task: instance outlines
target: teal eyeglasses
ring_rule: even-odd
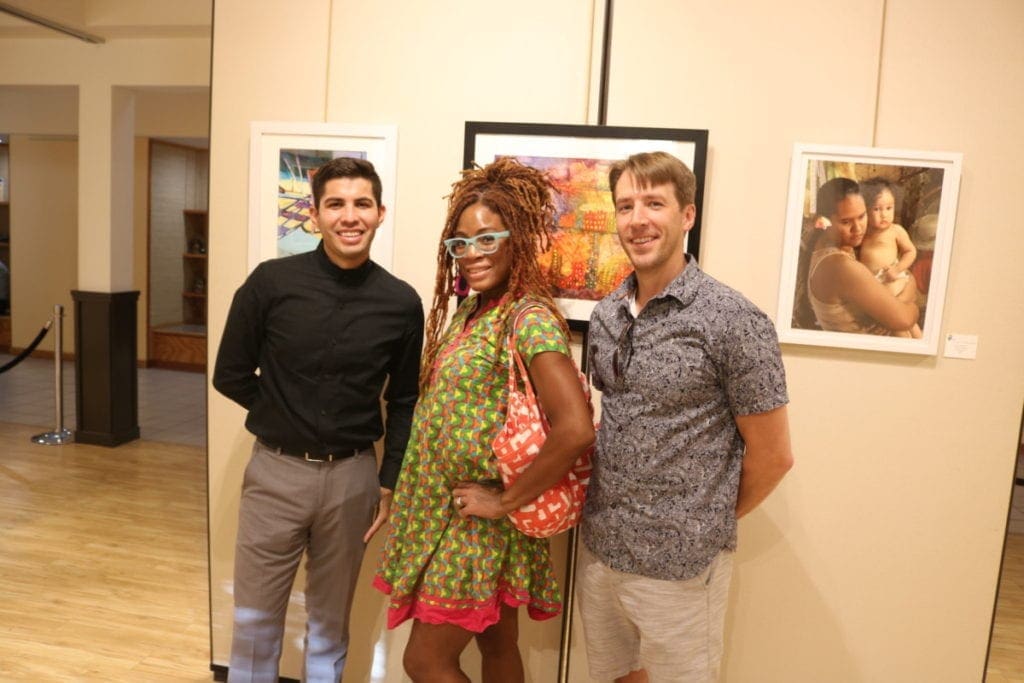
[[[449,254],[455,259],[459,259],[467,255],[470,246],[474,247],[479,254],[494,254],[499,248],[501,240],[510,236],[510,231],[505,231],[481,234],[471,238],[457,237],[443,240]]]

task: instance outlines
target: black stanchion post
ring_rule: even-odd
[[[72,433],[64,427],[63,402],[63,306],[57,303],[54,307],[55,345],[54,359],[55,365],[55,420],[56,426],[54,431],[42,433],[34,436],[30,439],[35,443],[43,445],[60,445],[72,441]]]

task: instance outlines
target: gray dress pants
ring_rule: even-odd
[[[240,507],[234,571],[234,620],[229,676],[231,683],[277,683],[288,601],[302,554],[307,554],[305,599],[307,614],[303,679],[311,683],[339,682],[347,655],[350,607],[365,547],[361,539],[371,524],[380,495],[376,460],[372,448],[333,462],[314,462],[278,453],[257,441],[245,472]]]

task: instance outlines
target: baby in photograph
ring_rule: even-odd
[[[895,203],[895,186],[889,181],[879,176],[860,183],[861,194],[867,207],[867,231],[859,249],[858,259],[896,296],[904,289],[910,276],[909,269],[916,259],[917,251],[908,233],[901,225],[894,223]],[[915,324],[910,330],[892,333],[900,337],[922,338],[921,326]]]

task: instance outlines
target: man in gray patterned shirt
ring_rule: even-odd
[[[635,270],[620,287],[597,305],[590,320],[588,353],[595,386],[603,392],[601,421],[590,488],[584,514],[578,590],[592,678],[628,682],[717,681],[722,651],[724,618],[738,518],[754,509],[776,486],[792,464],[787,412],[788,395],[777,337],[771,320],[741,294],[708,276],[684,250],[684,237],[695,221],[695,176],[681,161],[664,152],[637,154],[613,165],[610,175],[619,239]]]

